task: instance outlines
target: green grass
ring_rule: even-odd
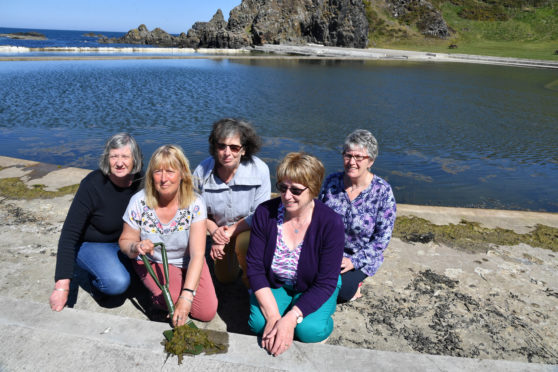
[[[558,49],[558,3],[540,8],[525,7],[521,8],[505,8],[508,16],[508,21],[482,21],[466,19],[459,16],[462,6],[455,5],[447,1],[440,1],[440,9],[446,22],[454,31],[454,35],[447,40],[428,38],[419,34],[415,27],[401,24],[399,28],[408,27],[407,37],[402,38],[392,34],[381,33],[373,29],[370,35],[370,46],[386,48],[443,53],[455,53],[549,60],[558,61],[558,54],[554,54]],[[389,22],[393,25],[397,20],[390,18],[389,14],[376,10],[377,17],[385,19],[384,24]],[[458,45],[458,49],[448,49],[450,44]],[[391,28],[396,29],[396,25]]]

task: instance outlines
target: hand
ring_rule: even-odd
[[[211,235],[212,239],[215,244],[220,244],[224,245],[229,243],[230,242],[230,238],[233,234],[236,228],[235,225],[228,226],[224,226],[218,227]]]
[[[262,338],[262,345],[265,339],[266,342],[265,347],[273,356],[277,356],[288,350],[288,349],[292,344],[294,337],[294,330],[296,327],[296,314],[289,312],[283,316],[283,317],[276,321],[274,325],[267,334],[265,328]]]
[[[137,256],[138,255],[153,254],[154,250],[154,245],[151,240],[148,239],[137,242],[133,243],[133,244],[130,250],[132,254]]]
[[[55,288],[52,293],[49,300],[50,305],[52,310],[58,312],[62,310],[66,305],[69,293],[70,279],[60,279],[55,284]]]
[[[175,305],[175,310],[172,321],[174,327],[177,327],[186,324],[188,320],[188,316],[190,312],[192,303],[186,299],[180,297]],[[183,294],[182,296],[189,298],[187,294]],[[193,297],[191,300],[193,301]]]
[[[211,249],[210,255],[213,260],[220,260],[224,258],[225,256],[225,249],[224,251],[225,245],[219,244],[212,244]]]
[[[354,266],[352,262],[349,258],[345,257],[343,257],[342,260],[340,273],[343,274],[349,271],[354,269]]]

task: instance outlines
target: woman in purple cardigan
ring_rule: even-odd
[[[303,342],[320,342],[326,340],[333,330],[333,314],[335,310],[337,295],[341,284],[339,270],[343,253],[344,239],[344,228],[341,216],[316,199],[325,173],[323,165],[317,158],[303,153],[289,153],[277,167],[277,189],[282,196],[260,204],[253,215],[251,235],[247,258],[247,272],[252,290],[249,325],[254,333],[262,336],[262,347],[275,356],[285,352],[290,346],[295,338]]]

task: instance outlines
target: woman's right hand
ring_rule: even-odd
[[[62,279],[55,282],[55,287],[50,297],[49,301],[52,311],[61,311],[66,305],[69,293],[70,279]]]
[[[219,260],[223,259],[225,255],[225,250],[224,252],[225,245],[223,244],[212,244],[211,246],[211,250],[210,255],[213,260]]]
[[[154,245],[150,239],[145,239],[147,240],[142,240],[138,242],[134,243],[131,250],[133,254],[142,255],[149,254],[153,254],[154,250]]]

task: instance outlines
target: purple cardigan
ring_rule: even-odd
[[[296,292],[303,293],[295,303],[305,316],[310,314],[322,306],[331,296],[336,288],[340,272],[340,268],[344,246],[344,226],[341,216],[336,213],[320,201],[314,199],[315,205],[311,222],[306,232],[301,250],[297,271],[297,277],[295,285]],[[259,205],[253,216],[250,241],[247,256],[247,274],[253,292],[265,287],[276,288],[281,287],[282,283],[275,278],[271,269],[272,261],[276,247],[277,233],[277,221],[278,209],[281,199],[275,198]]]

